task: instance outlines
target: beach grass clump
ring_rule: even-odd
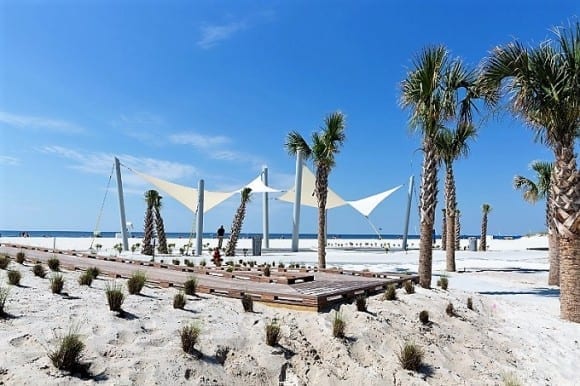
[[[178,259],[173,259],[172,261],[173,265],[178,265],[176,266],[180,265],[180,260]]]
[[[25,253],[21,251],[18,251],[16,255],[16,259],[17,263],[22,264],[24,263],[25,259]]]
[[[193,324],[189,324],[182,327],[179,332],[180,333],[181,343],[183,351],[189,354],[194,354],[196,351],[194,347],[198,340],[201,330],[199,326]]]
[[[270,277],[271,273],[270,266],[268,265],[266,265],[263,270],[263,275],[266,277]]]
[[[362,312],[366,312],[367,310],[367,299],[365,295],[364,294],[356,297],[355,302],[357,310],[357,311]]]
[[[8,280],[9,284],[17,286],[21,283],[20,282],[22,276],[20,272],[16,270],[8,270],[7,273]]]
[[[205,267],[207,265],[207,261],[204,259],[203,258],[200,262],[200,266]]]
[[[188,267],[194,267],[194,263],[190,260],[188,259],[184,259],[184,264]]]
[[[453,304],[450,301],[446,307],[446,313],[448,316],[452,316],[452,317],[457,315],[454,308]]]
[[[388,300],[390,301],[397,300],[396,288],[395,287],[393,284],[389,284],[386,289],[383,298],[384,300]]]
[[[53,271],[56,272],[60,270],[60,262],[58,258],[54,257],[52,258],[50,258],[47,263],[49,268]]]
[[[86,271],[79,277],[78,282],[81,285],[85,285],[90,287],[94,278],[93,279],[93,275],[88,271]]]
[[[422,324],[425,325],[429,324],[429,314],[427,310],[422,310],[419,314],[419,319]]]
[[[178,309],[184,309],[185,306],[187,301],[185,294],[183,292],[179,292],[174,296],[173,303],[173,308]]]
[[[130,294],[134,295],[136,294],[140,294],[140,293],[144,286],[146,282],[147,278],[145,273],[141,271],[137,271],[132,274],[132,276],[128,279],[127,284],[128,290]]]
[[[405,369],[413,371],[419,371],[423,363],[424,351],[418,346],[416,344],[407,342],[401,349],[397,356],[402,367]]]
[[[413,282],[414,281],[408,280],[404,282],[404,288],[408,295],[409,294],[414,294],[415,292],[415,286]]]
[[[5,312],[5,307],[9,294],[10,291],[8,287],[4,286],[0,287],[0,317],[2,317],[7,314]]]
[[[449,281],[447,277],[446,276],[442,276],[437,282],[437,285],[443,289],[443,290],[447,290],[448,288]]]
[[[267,323],[265,328],[266,334],[266,344],[270,346],[274,346],[278,344],[280,337],[280,327],[275,318],[274,320],[269,323]]]
[[[337,338],[344,338],[345,336],[345,331],[346,323],[343,316],[341,312],[336,312],[333,321],[333,336]]]
[[[474,310],[473,305],[473,301],[471,297],[468,297],[467,300],[467,308],[471,310]]]
[[[50,280],[50,284],[51,292],[54,294],[59,294],[61,293],[64,286],[64,279],[62,275],[58,273],[54,274],[53,274],[49,280]]]
[[[73,372],[78,369],[83,368],[80,362],[85,345],[80,338],[80,336],[75,329],[71,329],[68,333],[58,338],[58,341],[55,349],[47,354],[52,363],[57,369]]]
[[[1,269],[5,270],[8,266],[10,262],[10,259],[6,256],[0,256],[0,269]]]
[[[226,346],[218,345],[215,355],[216,362],[217,362],[222,365],[224,365],[226,361],[228,355],[230,351],[231,350],[229,346]]]
[[[233,266],[229,266],[226,268],[226,272],[231,273],[234,271],[234,267]]]
[[[253,312],[253,299],[251,295],[247,294],[243,294],[241,298],[242,305],[245,312]]]
[[[118,312],[122,311],[121,307],[124,301],[125,297],[124,293],[122,291],[122,286],[113,281],[113,284],[107,283],[106,286],[105,291],[110,311]]]
[[[190,276],[184,283],[184,291],[186,295],[192,296],[196,294],[197,284],[197,280],[194,276]]]
[[[95,279],[99,276],[100,272],[100,269],[96,267],[90,267],[92,268],[88,268],[86,272],[91,274],[89,275],[91,275],[93,279]]]
[[[508,374],[504,374],[502,378],[504,386],[521,386],[522,384],[518,379],[513,373],[506,373]]]
[[[46,274],[46,271],[42,265],[43,264],[37,263],[33,266],[33,267],[32,271],[34,275],[41,278],[45,278]]]

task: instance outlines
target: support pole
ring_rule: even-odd
[[[407,250],[408,227],[409,227],[410,212],[412,200],[412,196],[414,184],[414,177],[415,176],[411,175],[409,181],[408,200],[407,202],[406,213],[404,231],[403,235],[402,246],[403,250]]]
[[[203,231],[204,204],[204,179],[200,179],[198,185],[198,204],[197,211],[196,234],[196,256],[200,256],[202,253]]]
[[[122,182],[121,174],[120,169],[120,163],[117,157],[114,157],[115,163],[118,197],[119,201],[120,217],[121,226],[122,242],[123,251],[129,251],[128,244],[128,238],[126,224],[126,220],[124,202],[124,198]]]
[[[303,164],[301,151],[299,150],[296,154],[296,161],[295,184],[295,196],[293,212],[293,222],[292,245],[292,251],[297,252],[299,248],[299,234],[300,212],[301,201],[302,179],[302,164]]]
[[[263,195],[263,248],[269,248],[269,205],[268,201],[269,197],[268,192],[264,192]],[[263,165],[262,174],[262,181],[266,187],[268,185],[268,167]]]

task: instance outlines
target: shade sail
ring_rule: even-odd
[[[303,166],[302,173],[301,205],[304,205],[314,207],[318,207],[318,201],[315,193],[315,175],[305,166]],[[326,210],[346,205],[346,201],[344,200],[329,188],[328,190]],[[295,187],[278,197],[279,200],[287,202],[294,203],[295,197]]]
[[[248,187],[252,189],[252,193],[276,193],[282,191],[280,190],[274,189],[264,184],[264,183],[261,178],[261,176],[258,176],[258,177],[243,187]]]
[[[354,201],[347,201],[347,203],[367,218],[370,214],[379,204],[393,193],[402,187],[404,185],[399,185],[399,186],[377,194],[361,199]]]

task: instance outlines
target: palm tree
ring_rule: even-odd
[[[461,232],[460,219],[460,215],[461,213],[459,209],[456,209],[455,216],[455,250],[460,250],[460,236]]]
[[[157,195],[154,204],[155,217],[156,221],[155,222],[158,240],[158,252],[161,254],[169,254],[168,249],[166,236],[164,228],[164,224],[163,219],[161,215],[161,209],[162,205],[161,202],[162,196],[159,195],[158,192],[154,191]]]
[[[456,117],[459,97],[458,90],[464,89],[464,98],[459,104],[459,112],[457,121],[463,124],[469,124],[471,120],[472,99],[476,96],[474,87],[474,73],[467,70],[459,59],[451,60],[448,51],[442,46],[425,48],[414,60],[414,67],[407,75],[406,79],[401,82],[401,107],[410,109],[410,128],[422,133],[422,148],[424,155],[420,199],[420,250],[419,265],[420,285],[425,288],[430,288],[432,273],[432,237],[434,226],[434,219],[437,200],[437,178],[438,162],[435,144],[435,139],[439,130],[443,127],[444,123]]]
[[[442,250],[446,250],[446,234],[447,230],[446,227],[446,210],[444,207],[442,210],[442,223],[441,242],[441,248]]]
[[[476,131],[473,125],[461,125],[454,131],[443,127],[436,136],[435,144],[440,162],[444,164],[446,173],[445,186],[446,218],[447,229],[446,270],[453,272],[456,270],[455,257],[455,251],[456,240],[454,232],[455,225],[456,195],[456,189],[453,168],[453,163],[462,156],[466,157],[469,151],[468,140],[476,137]]]
[[[312,158],[316,170],[315,177],[315,192],[318,203],[318,264],[319,268],[326,268],[326,209],[329,179],[329,175],[335,164],[335,157],[339,152],[345,140],[345,116],[340,112],[334,112],[325,117],[325,126],[320,131],[312,133],[312,143],[310,146],[303,137],[295,131],[290,132],[287,136],[285,146],[288,152],[292,155],[296,155],[300,150],[305,159]]]
[[[535,161],[530,164],[530,168],[536,173],[537,180],[536,182],[523,176],[518,175],[514,177],[514,187],[523,191],[523,197],[525,201],[534,204],[541,199],[546,199],[546,224],[548,228],[549,254],[550,267],[548,284],[553,285],[559,285],[559,279],[558,238],[552,222],[553,210],[550,204],[554,201],[550,199],[552,175],[554,170],[553,163],[540,161]]]
[[[489,204],[485,203],[482,206],[482,215],[481,236],[481,240],[479,250],[482,251],[486,251],[487,249],[486,240],[487,234],[488,214],[492,211],[492,207]]]
[[[154,208],[157,199],[158,193],[154,190],[148,190],[145,194],[145,200],[147,205],[145,217],[144,230],[143,246],[142,250],[142,254],[152,256],[154,252],[152,242],[154,235],[154,224],[155,220],[153,207]]]
[[[241,233],[242,227],[246,212],[246,205],[250,202],[251,198],[251,188],[246,187],[242,189],[241,194],[241,201],[235,216],[233,220],[230,234],[230,238],[226,246],[226,250],[225,252],[226,256],[235,256],[235,250],[240,233]]]
[[[553,222],[559,238],[560,278],[560,309],[562,318],[580,323],[580,237],[580,174],[578,173],[574,146],[580,123],[580,24],[577,20],[568,30],[560,28],[554,30],[556,37],[555,41],[549,40],[534,48],[526,48],[519,41],[495,48],[482,64],[481,85],[491,103],[498,104],[504,94],[509,97],[509,106],[513,114],[523,120],[535,132],[535,137],[554,151],[555,161],[551,197],[554,210]]]

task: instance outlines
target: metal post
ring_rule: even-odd
[[[115,164],[117,183],[118,197],[119,201],[120,215],[121,227],[122,241],[123,251],[129,251],[128,244],[128,238],[126,224],[126,220],[124,202],[124,198],[122,182],[121,174],[120,169],[120,163],[117,157],[114,157]]]
[[[412,197],[414,181],[414,177],[415,176],[411,175],[409,181],[408,199],[407,203],[406,212],[405,223],[403,237],[402,246],[403,250],[407,251],[407,243],[408,231],[410,215],[411,204],[412,202]]]
[[[264,192],[263,195],[263,244],[264,248],[269,248],[269,211],[268,196],[268,192]],[[262,181],[266,187],[268,185],[268,167],[263,165],[262,176]]]
[[[299,248],[299,234],[300,212],[301,201],[302,179],[302,164],[303,164],[301,151],[299,150],[296,154],[296,161],[295,184],[295,196],[293,212],[293,222],[292,245],[292,251],[297,252]]]
[[[198,185],[198,205],[197,212],[196,235],[196,256],[200,256],[202,253],[203,231],[204,202],[204,179],[200,179]]]

